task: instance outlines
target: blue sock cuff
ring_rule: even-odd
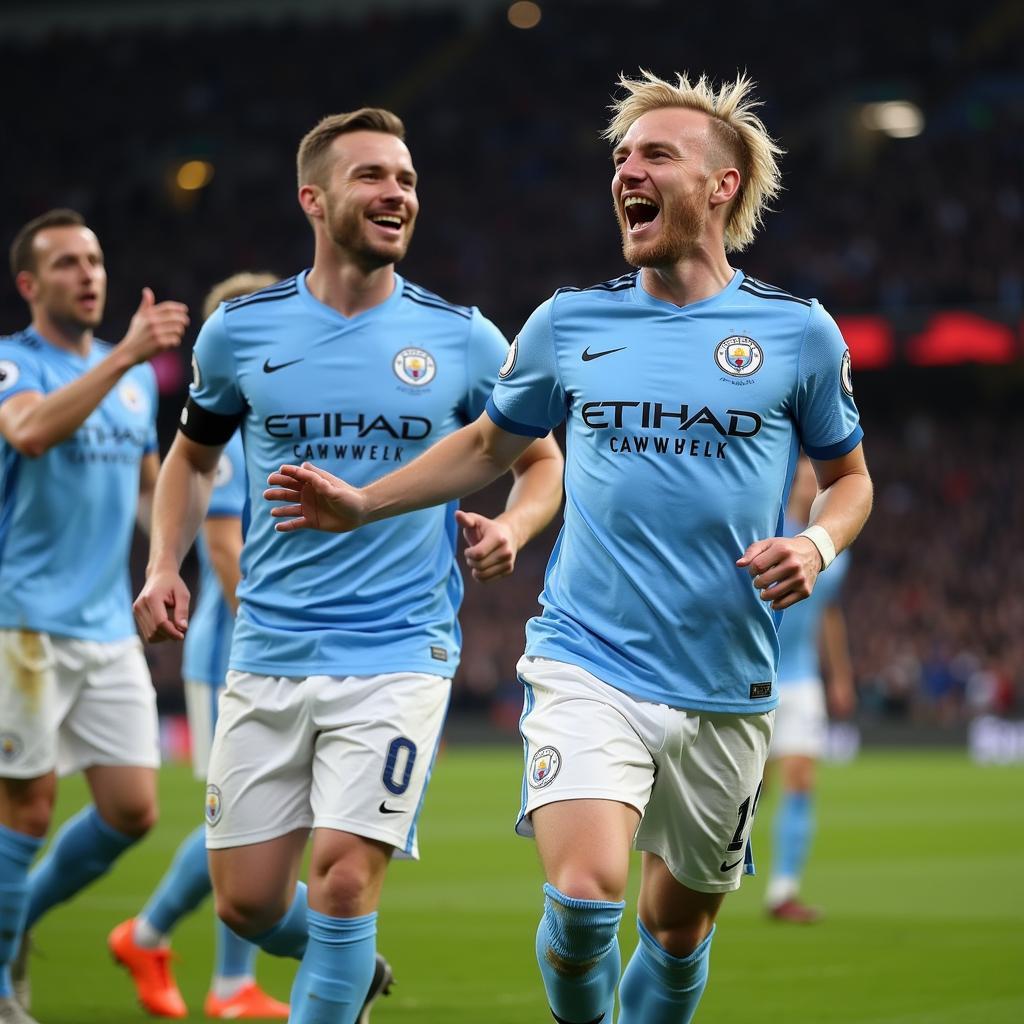
[[[22,867],[27,867],[45,841],[45,837],[35,837],[21,833],[0,825],[0,856]]]
[[[297,885],[294,899],[284,916],[270,929],[257,935],[244,936],[250,941],[272,955],[301,959],[305,953],[309,932],[309,926],[306,883],[299,881]]]
[[[713,925],[711,930],[701,943],[685,958],[675,957],[661,946],[639,918],[637,918],[637,926],[639,937],[645,951],[670,978],[680,976],[679,980],[687,980],[694,967],[707,956],[717,925]]]
[[[545,896],[544,921],[549,946],[559,956],[571,962],[584,962],[603,957],[615,943],[619,924],[625,905],[625,901],[582,900],[568,896],[547,882],[543,888]]]
[[[310,937],[328,945],[341,946],[361,942],[376,935],[377,912],[360,917],[348,918],[333,917],[310,909],[306,912]]]
[[[104,839],[123,850],[134,844],[142,837],[128,835],[119,831],[105,821],[99,813],[95,805],[90,805],[81,813]]]

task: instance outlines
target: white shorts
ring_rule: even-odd
[[[820,679],[808,679],[797,682],[789,683],[778,687],[779,701],[769,757],[800,756],[819,759],[825,754],[828,734],[828,718],[823,685]]]
[[[221,701],[209,767],[206,800],[207,848],[219,849],[260,843],[298,829],[332,828],[394,845],[397,855],[417,858],[416,825],[440,740],[451,689],[450,679],[424,673],[394,673],[364,677],[269,677],[231,670]]]
[[[525,743],[526,767],[518,831],[522,835],[533,835],[529,815],[544,804],[573,799],[608,799],[632,805],[642,816],[635,839],[635,848],[658,855],[681,884],[700,892],[725,892],[737,889],[749,858],[748,843],[775,713],[770,711],[747,715],[690,711],[634,699],[579,667],[541,658],[523,657],[516,668],[526,688],[524,713],[520,724]]]
[[[0,778],[34,779],[55,770],[63,776],[96,765],[159,767],[159,737],[155,693],[138,637],[107,643],[57,636],[28,630],[0,629]]]
[[[205,682],[185,679],[184,690],[189,730],[194,777],[201,781],[206,781],[215,728],[218,716],[218,703],[220,695],[224,693],[226,687],[211,685]]]

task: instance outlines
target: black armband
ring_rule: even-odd
[[[181,433],[191,440],[207,446],[221,446],[228,442],[244,418],[244,411],[236,414],[224,415],[212,412],[195,403],[190,395],[180,415],[179,426]]]

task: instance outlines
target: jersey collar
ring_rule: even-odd
[[[400,302],[404,286],[404,279],[396,272],[394,276],[394,288],[391,294],[381,303],[352,317],[346,317],[335,309],[321,302],[309,291],[306,280],[311,268],[307,268],[296,276],[299,295],[306,307],[319,316],[332,322],[336,325],[354,326],[375,318],[390,310]]]
[[[721,291],[704,299],[680,307],[672,303],[653,296],[644,289],[642,282],[642,273],[638,272],[636,276],[636,282],[633,292],[635,300],[638,304],[650,307],[665,312],[682,315],[686,315],[712,307],[716,305],[730,300],[744,279],[744,275],[741,270],[735,269],[731,280]]]

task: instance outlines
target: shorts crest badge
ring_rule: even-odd
[[[430,383],[436,375],[436,363],[433,356],[427,351],[421,348],[409,347],[403,349],[396,354],[393,360],[393,369],[396,375],[403,383],[416,387],[420,387]]]
[[[554,781],[561,767],[561,756],[555,747],[546,746],[539,749],[534,755],[531,761],[529,775],[529,784],[536,789],[544,788]]]
[[[213,784],[209,784],[206,789],[205,804],[205,816],[206,824],[210,827],[216,826],[220,820],[222,815],[222,801],[221,792],[217,786]]]
[[[758,343],[749,337],[737,335],[722,340],[718,345],[715,352],[715,359],[718,366],[728,374],[739,377],[748,377],[757,372],[763,364],[763,353]]]
[[[12,762],[19,756],[22,751],[23,747],[21,740],[17,735],[8,732],[0,735],[0,762],[8,764]]]

